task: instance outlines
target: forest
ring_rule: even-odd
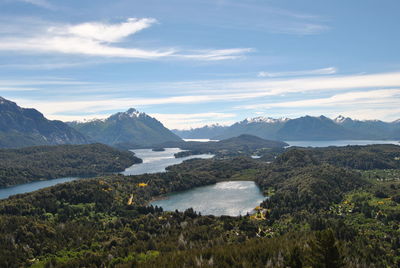
[[[122,171],[126,168],[136,163],[140,163],[141,159],[137,158],[130,152],[120,151],[102,144],[91,144],[87,145],[68,145],[46,146],[39,146],[20,149],[0,149],[0,187],[4,187],[39,180],[51,179],[70,176],[80,176],[84,177]]]
[[[193,159],[168,168],[169,172],[134,176],[110,175],[58,185],[31,193],[13,196],[0,202],[0,267],[7,267],[193,267],[398,267],[400,263],[400,173],[396,165],[400,158],[400,147],[396,146],[347,147],[319,149],[299,148],[289,149],[280,155],[271,163],[244,156],[216,159]],[[162,208],[149,206],[149,201],[164,194],[227,180],[255,180],[267,197],[255,213],[237,217],[202,215],[193,210],[166,212]],[[369,165],[359,165],[357,161],[361,156]],[[348,158],[344,163],[343,154]]]

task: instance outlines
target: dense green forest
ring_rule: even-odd
[[[37,180],[50,179],[71,176],[94,176],[107,173],[122,171],[126,168],[135,163],[141,163],[140,159],[136,157],[130,152],[125,152],[117,150],[102,144],[92,144],[88,145],[73,145],[41,146],[19,149],[0,149],[0,187],[10,186]]]
[[[288,146],[288,144],[284,142],[278,141],[267,140],[251,135],[244,134],[237,137],[227,139],[215,142],[216,141],[204,142],[170,142],[159,145],[162,147],[178,147],[187,151],[178,153],[174,156],[179,157],[184,157],[190,155],[209,153],[214,154],[217,158],[256,154],[255,155],[270,157],[268,158],[271,159],[284,151],[284,147]]]
[[[368,146],[319,149],[290,149],[271,163],[242,156],[223,159],[194,159],[169,168],[167,173],[132,176],[113,175],[67,183],[31,193],[14,196],[0,202],[0,267],[30,266],[35,267],[398,267],[400,263],[400,169],[387,168],[400,159],[400,146]],[[164,212],[161,208],[148,206],[148,202],[153,198],[163,194],[232,179],[245,179],[254,180],[268,196],[255,214],[236,217],[202,216],[191,209],[181,212]],[[360,156],[371,164],[367,166],[352,166]],[[348,153],[349,162],[343,162],[340,156]]]

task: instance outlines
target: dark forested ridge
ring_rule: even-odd
[[[400,263],[400,170],[390,165],[399,160],[400,146],[364,146],[320,149],[291,148],[270,164],[243,156],[220,159],[194,159],[169,168],[169,172],[127,177],[115,175],[66,183],[32,193],[15,196],[0,202],[0,267],[15,267],[32,265],[36,267],[397,267]],[[153,198],[173,191],[184,190],[221,181],[221,180],[254,179],[268,197],[252,216],[226,217],[202,216],[190,209],[183,212],[163,212],[161,208],[148,206],[148,202]],[[366,159],[372,164],[359,169],[357,162],[343,163],[342,156]]]
[[[251,135],[244,134],[240,136],[218,141],[200,142],[169,142],[158,145],[160,147],[178,147],[187,151],[176,154],[176,157],[181,157],[189,155],[198,154],[211,153],[219,157],[226,156],[233,156],[244,155],[259,154],[263,155],[266,154],[273,155],[284,151],[284,147],[289,145],[287,143],[279,141],[267,140]]]
[[[122,171],[126,168],[135,163],[142,162],[139,158],[135,157],[131,152],[123,152],[101,144],[92,144],[88,145],[73,145],[43,146],[31,147],[20,149],[0,149],[0,187],[9,186],[37,180],[51,179],[69,176],[93,176],[106,173]]]
[[[388,144],[382,145],[356,146],[317,148],[295,148],[291,149],[286,153],[281,155],[277,160],[279,162],[292,161],[294,166],[303,162],[300,160],[305,160],[311,163],[319,162],[320,163],[327,163],[342,167],[364,170],[375,169],[400,169],[400,146]]]
[[[16,148],[29,146],[42,145],[73,144],[84,144],[89,143],[89,139],[63,122],[55,120],[54,121],[46,119],[40,112],[34,109],[21,108],[15,103],[0,97],[0,148]]]

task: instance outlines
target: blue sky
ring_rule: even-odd
[[[261,116],[294,118],[305,115],[348,116],[358,119],[376,119],[392,121],[400,118],[400,37],[398,33],[400,2],[396,0],[329,1],[245,0],[240,1],[228,0],[148,0],[142,1],[128,0],[98,1],[86,0],[57,1],[47,0],[0,0],[0,96],[16,101],[20,106],[37,108],[49,118],[67,121],[106,117],[113,113],[134,107],[156,117],[169,128],[188,128],[214,123],[228,124],[249,117]]]

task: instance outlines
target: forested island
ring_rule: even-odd
[[[137,158],[130,152],[121,151],[102,144],[91,144],[87,145],[69,145],[47,146],[40,146],[17,149],[0,149],[0,187],[4,187],[34,181],[51,179],[70,176],[94,176],[107,173],[123,171],[126,168],[136,163],[140,163],[141,159]]]
[[[292,148],[280,155],[271,163],[242,156],[219,159],[194,159],[168,168],[169,172],[134,176],[110,175],[63,184],[31,193],[14,196],[0,202],[0,267],[30,266],[35,267],[155,267],[263,267],[397,267],[400,263],[400,171],[397,166],[400,161],[400,147],[392,145],[375,145],[317,149]],[[254,214],[236,217],[200,215],[191,209],[181,212],[164,212],[162,208],[149,206],[149,200],[164,194],[227,180],[255,180],[267,197]]]
[[[162,144],[161,146],[172,147],[178,147],[186,151],[184,151],[176,154],[175,157],[182,157],[199,154],[206,154],[208,153],[216,155],[217,158],[240,156],[256,154],[258,155],[267,157],[271,159],[275,156],[283,152],[285,147],[290,145],[284,142],[264,139],[251,135],[244,134],[239,136],[218,141],[200,142],[191,141],[189,142],[170,142]]]

